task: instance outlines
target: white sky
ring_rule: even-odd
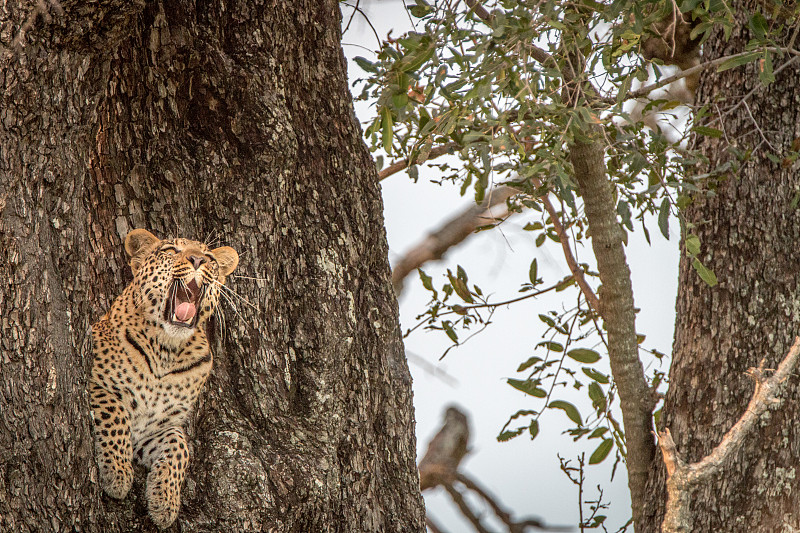
[[[515,372],[519,364],[531,356],[545,329],[536,315],[559,307],[563,294],[575,294],[567,291],[497,309],[491,327],[462,346],[451,351],[441,363],[437,360],[449,343],[443,333],[418,330],[405,339],[406,350],[441,368],[459,382],[453,387],[411,360],[419,457],[424,453],[427,443],[439,428],[444,409],[454,403],[470,416],[472,451],[462,463],[463,469],[492,493],[517,519],[533,515],[552,525],[578,525],[577,489],[560,470],[556,453],[573,460],[583,450],[588,456],[600,442],[596,439],[575,444],[569,436],[560,434],[569,425],[563,412],[548,409],[540,420],[541,432],[534,442],[525,434],[504,444],[495,439],[508,417],[519,409],[542,409],[542,402],[515,390],[505,383],[505,377],[525,378]],[[472,283],[495,295],[494,301],[517,297],[520,284],[526,281],[531,260],[538,257],[539,275],[552,284],[568,274],[559,246],[534,247],[535,232],[522,231],[522,226],[536,216],[521,214],[503,225],[502,233],[495,230],[479,233],[437,262],[423,267],[440,287],[443,273],[459,264],[464,266]],[[677,223],[672,221],[671,241],[664,240],[653,220],[651,232],[652,246],[648,246],[641,232],[632,235],[626,251],[633,276],[638,332],[647,336],[645,346],[671,353],[677,283],[678,245]],[[390,257],[393,261],[446,219],[471,201],[471,193],[461,199],[455,186],[430,183],[436,172],[420,168],[420,180],[415,185],[406,174],[397,174],[382,182]],[[613,483],[608,483],[613,459],[610,455],[602,465],[588,468],[584,499],[596,499],[598,483],[603,486],[605,502],[611,501],[611,508],[600,513],[608,515],[607,528],[613,532],[627,520],[630,512],[624,468],[620,466]],[[395,38],[412,27],[400,1],[378,1],[360,3],[382,39],[391,29]],[[351,81],[365,75],[351,59],[360,55],[372,60],[375,56],[360,46],[374,50],[377,46],[373,32],[358,13],[344,39]],[[449,533],[473,531],[441,488],[424,494],[430,515]],[[400,300],[401,322],[404,331],[415,324],[415,317],[424,311],[429,297],[414,274],[408,278]],[[564,391],[564,399],[572,399],[584,416],[591,410],[584,392]],[[373,117],[374,109],[363,103],[357,103],[356,112],[362,123]],[[579,261],[593,263],[589,247],[578,250]],[[342,7],[346,24],[351,10]]]

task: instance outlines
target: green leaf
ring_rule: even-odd
[[[591,368],[587,367],[582,368],[583,373],[593,380],[599,383],[605,384],[609,384],[609,380],[606,375]]]
[[[456,333],[452,327],[451,323],[448,321],[443,321],[442,325],[447,335],[454,343],[458,344],[458,338]]]
[[[607,403],[605,395],[603,392],[601,387],[595,382],[591,382],[588,387],[588,394],[592,402],[593,407],[599,412],[604,412],[607,406]]]
[[[692,256],[697,256],[700,252],[700,240],[695,234],[691,234],[686,237],[685,242],[685,246],[688,254]]]
[[[723,134],[722,130],[710,127],[702,126],[696,126],[692,129],[695,133],[709,137],[716,138],[720,138]]]
[[[597,427],[588,437],[589,439],[602,437],[608,430],[608,428],[606,427],[600,426],[602,427]]]
[[[762,41],[765,39],[768,29],[768,25],[766,20],[762,14],[757,12],[749,19],[748,25],[750,29],[758,40]]]
[[[530,266],[529,273],[529,278],[532,284],[536,286],[537,280],[538,266],[536,257],[534,258]]]
[[[514,430],[504,431],[497,436],[497,440],[500,442],[505,442],[510,440],[515,437],[519,436],[526,428],[522,427]]]
[[[353,59],[359,67],[363,70],[367,72],[373,73],[377,73],[378,69],[376,65],[365,58],[360,56],[358,56]]]
[[[543,229],[543,225],[539,222],[528,222],[523,228],[523,230],[530,231]]]
[[[592,454],[589,459],[589,464],[598,464],[604,460],[607,457],[613,446],[613,439],[604,439],[601,443],[595,450]]]
[[[695,258],[692,264],[693,268],[697,271],[703,281],[705,281],[710,287],[714,287],[718,282],[717,278],[713,271],[704,266],[701,261],[697,258]]]
[[[531,423],[529,427],[529,431],[531,436],[531,440],[535,439],[539,432],[539,426],[538,421],[534,419]]]
[[[540,320],[548,325],[548,326],[553,327],[555,326],[555,322],[552,318],[548,316],[543,314],[539,314],[538,316]]]
[[[542,346],[547,348],[548,350],[556,352],[561,352],[564,350],[563,346],[559,343],[552,341],[544,341],[537,344],[537,347]]]
[[[466,274],[462,267],[459,264],[457,271],[457,276],[453,276],[449,268],[447,274],[454,291],[463,300],[468,303],[474,303],[474,300],[466,284],[467,278]]]
[[[587,364],[591,364],[596,362],[600,359],[600,355],[596,351],[588,349],[580,348],[570,350],[567,354],[569,357],[579,362]]]
[[[773,72],[772,55],[770,51],[766,51],[763,59],[760,61],[758,70],[759,72],[759,78],[764,85],[768,85],[776,80]]]
[[[457,277],[462,280],[466,283],[468,279],[466,272],[461,265],[457,265]]]
[[[393,130],[393,124],[391,112],[388,108],[383,108],[381,126],[382,124],[382,145],[387,154],[392,154]]]
[[[416,5],[408,7],[409,11],[414,17],[418,18],[422,18],[434,11],[434,8],[429,4],[423,0],[417,0]]]
[[[580,426],[582,425],[582,421],[580,413],[574,405],[568,402],[561,400],[556,400],[550,402],[548,406],[550,408],[561,409],[566,413],[570,420]]]
[[[659,229],[664,237],[669,241],[669,224],[670,206],[670,202],[668,198],[664,198],[659,209],[658,220]]]
[[[518,367],[517,372],[521,372],[529,368],[535,364],[542,361],[543,359],[539,357],[535,356],[531,356],[528,360],[524,362]]]
[[[522,380],[508,378],[507,383],[516,389],[535,397],[542,398],[547,397],[546,391],[538,387],[535,382],[528,380]]]
[[[539,247],[544,243],[546,237],[544,233],[542,233],[538,235],[535,241],[536,246]]]
[[[751,62],[759,58],[761,52],[752,52],[750,53],[744,54],[732,57],[724,62],[718,67],[717,72],[720,72],[743,65]]]
[[[402,109],[408,104],[409,100],[407,93],[399,93],[392,96],[392,104],[395,109]]]
[[[419,277],[420,277],[423,287],[434,294],[433,298],[437,298],[437,292],[434,288],[432,284],[432,278],[423,271],[422,269],[418,268]]]

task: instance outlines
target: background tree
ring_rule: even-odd
[[[390,282],[377,176],[354,119],[340,44],[340,12],[336,1],[263,3],[246,1],[111,3],[9,3],[0,14],[2,53],[0,73],[0,299],[2,310],[0,389],[0,529],[4,531],[152,531],[141,496],[143,479],[139,471],[131,497],[118,503],[103,495],[97,482],[85,383],[91,363],[89,328],[130,279],[121,243],[128,230],[142,226],[156,233],[223,242],[238,249],[242,263],[215,340],[215,368],[200,405],[192,432],[193,456],[176,531],[421,531],[424,519],[415,464],[410,382],[398,330],[396,305]]]
[[[728,217],[697,208],[707,202],[716,205],[718,190],[748,164],[762,180],[766,167],[753,158],[755,153],[790,173],[797,155],[793,117],[765,122],[751,109],[754,99],[793,91],[779,84],[796,78],[795,7],[728,3],[616,2],[610,4],[555,2],[436,2],[417,1],[410,11],[419,20],[417,30],[386,42],[376,61],[357,60],[370,75],[362,96],[376,100],[378,111],[367,132],[376,147],[398,159],[381,174],[407,167],[415,180],[423,163],[462,185],[462,195],[472,188],[479,203],[493,198],[493,183],[515,188],[519,193],[507,203],[510,213],[529,207],[543,214],[525,227],[537,233],[537,246],[549,238],[562,246],[569,269],[569,277],[543,285],[535,260],[517,298],[501,298],[502,304],[577,285],[582,301],[576,310],[539,315],[554,334],[541,343],[542,355],[522,363],[527,378],[509,380],[510,385],[534,397],[545,398],[541,408],[561,409],[575,424],[571,435],[601,440],[589,462],[601,462],[613,449],[626,458],[637,530],[648,531],[660,524],[662,514],[649,498],[665,503],[663,484],[657,496],[643,489],[662,464],[651,437],[657,398],[646,386],[636,347],[640,341],[633,326],[634,307],[622,247],[639,221],[648,240],[654,225],[667,237],[670,215],[677,216],[682,232],[681,284],[688,279],[706,295],[701,314],[679,303],[679,316],[701,329],[688,337],[693,356],[685,359],[687,382],[715,336],[736,326],[746,316],[709,330],[706,316],[716,316],[713,301],[735,282],[720,279],[719,263],[711,261],[734,235],[719,241],[717,224],[733,227]],[[702,452],[689,452],[692,462],[706,456],[741,416],[754,387],[744,371],[757,366],[762,353],[751,344],[747,361],[732,366],[729,349],[718,352],[737,373],[737,386],[716,377],[714,364],[705,379],[670,387],[680,416],[699,408],[714,435],[706,437],[697,418],[680,427],[679,452],[691,433],[703,440]],[[422,325],[443,331],[456,345],[464,339],[463,330],[487,325],[498,302],[468,279],[469,266],[449,269],[443,284],[421,272],[422,283],[431,293],[432,301]],[[642,113],[674,110],[686,101],[660,89],[687,77],[690,96],[699,73],[712,71],[721,77],[737,75],[737,85],[723,80],[730,93],[713,89],[717,76],[701,82],[700,100],[687,125],[671,132]],[[499,436],[503,440],[527,432],[538,435],[541,409],[516,412]],[[448,234],[445,227],[399,263],[405,272],[413,261],[440,256],[447,248],[437,238]],[[571,239],[581,240],[590,233],[602,286],[596,291],[595,265],[576,262]],[[776,518],[767,525],[754,518],[747,526],[773,530],[778,525],[794,525],[788,511],[795,503],[789,495],[779,501],[783,514],[764,504]],[[588,404],[576,406],[559,398],[559,386],[571,384],[588,392]],[[725,204],[741,226],[757,212],[755,203],[734,207],[738,191]],[[737,256],[748,264],[769,265],[762,243],[752,235],[746,243],[760,251]],[[789,327],[765,364],[773,369],[787,352],[794,333]],[[784,206],[797,204],[794,185],[782,189],[789,198],[771,217],[790,228]],[[588,333],[574,326],[603,322],[599,341],[585,348]],[[728,516],[705,517],[709,530],[731,528],[734,503]],[[712,400],[697,403],[694,389],[706,383],[719,385]],[[786,285],[762,300],[766,302],[790,302],[791,289]],[[615,382],[591,366],[607,353]],[[609,406],[619,396],[626,430],[624,436]],[[729,130],[717,116],[736,116],[745,126]],[[693,501],[706,504],[720,493],[717,486]],[[766,124],[785,124],[781,138],[773,139]],[[775,483],[765,466],[758,492]],[[661,70],[666,62],[687,68],[675,74]],[[625,102],[646,97],[636,115]],[[763,285],[763,272],[757,271],[745,284]],[[657,372],[649,377],[654,392],[664,376]],[[702,41],[706,51],[701,63],[695,52]],[[497,220],[487,219],[479,230],[499,225]],[[458,155],[459,161],[436,159],[447,153]],[[775,313],[785,325],[790,312]],[[641,54],[657,61],[653,66],[641,60]],[[682,343],[679,322],[675,350]],[[589,404],[596,415],[582,416]],[[729,297],[728,302],[742,307],[742,301]],[[738,504],[755,500],[753,492]],[[768,197],[755,195],[760,206]]]
[[[800,142],[800,108],[792,102],[799,102],[797,35],[797,8],[751,2],[732,1],[729,6],[735,18],[729,39],[717,28],[704,45],[703,54],[710,60],[743,50],[751,43],[767,41],[787,50],[783,55],[721,72],[709,71],[699,78],[698,101],[714,111],[703,122],[723,133],[719,136],[696,138],[696,148],[708,158],[700,173],[736,162],[736,171],[695,195],[683,213],[703,244],[703,261],[718,275],[719,285],[711,288],[692,274],[691,258],[681,259],[673,360],[664,410],[664,427],[670,428],[679,453],[688,461],[697,461],[711,451],[744,412],[753,389],[753,380],[745,371],[764,360],[766,368],[776,368],[798,333],[798,251],[795,244],[800,226],[797,209],[800,186],[797,159]],[[800,415],[798,380],[795,374],[789,380],[782,407],[759,420],[756,437],[746,440],[735,456],[718,473],[692,491],[694,525],[695,531],[780,531],[800,528],[800,481],[793,476],[800,458],[799,433],[794,422]],[[654,467],[647,528],[660,524],[665,500],[663,469],[657,458]],[[774,61],[774,80],[766,86],[758,81],[771,66],[766,61]]]

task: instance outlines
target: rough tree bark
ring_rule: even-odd
[[[778,73],[776,83],[761,88],[757,73],[758,63],[717,73],[710,71],[702,76],[697,101],[712,104],[713,118],[723,118],[712,126],[724,130],[723,138],[701,137],[698,142],[713,168],[735,157],[727,148],[731,142],[740,150],[756,149],[737,173],[720,180],[712,195],[697,194],[684,213],[702,242],[702,262],[714,270],[720,282],[716,287],[707,286],[692,268],[690,257],[681,258],[674,352],[663,418],[664,426],[670,429],[679,452],[687,462],[695,462],[709,453],[744,412],[755,384],[745,372],[766,357],[766,368],[775,368],[789,349],[800,325],[799,247],[800,221],[795,204],[800,185],[797,162],[774,163],[766,156],[769,152],[784,158],[800,136],[800,87],[797,83],[798,62]],[[691,494],[694,531],[793,531],[800,528],[800,428],[800,392],[796,375],[789,380],[782,407],[764,416],[723,474],[714,477]],[[724,40],[721,30],[703,46],[706,60],[742,51],[751,37],[747,20],[758,8],[758,2],[736,0],[731,7],[737,20],[729,42]],[[663,463],[659,453],[654,463],[645,531],[657,531],[663,518],[665,498]],[[774,59],[776,68],[792,56]],[[791,27],[782,44],[786,46],[791,38]]]
[[[111,0],[92,4],[65,1],[35,22],[13,54],[0,55],[0,506],[0,531],[152,531],[142,497],[143,477],[140,469],[130,496],[119,503],[102,494],[97,481],[85,384],[91,363],[89,328],[130,279],[121,242],[130,228],[144,227],[160,235],[216,240],[237,248],[241,257],[239,272],[228,284],[241,296],[226,306],[215,339],[215,368],[195,417],[192,460],[176,531],[423,531],[424,513],[417,476],[409,373],[404,359],[390,277],[377,176],[353,115],[340,41],[340,13],[336,0],[265,2],[243,0],[134,2]],[[11,3],[0,8],[0,42],[9,44],[36,3]]]

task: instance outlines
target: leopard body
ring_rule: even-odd
[[[89,391],[95,426],[95,444],[101,485],[107,494],[118,499],[126,497],[132,485],[134,459],[149,469],[146,484],[146,495],[150,517],[159,528],[169,527],[176,519],[180,505],[180,493],[189,459],[189,449],[184,429],[212,367],[213,359],[204,326],[217,306],[226,278],[238,265],[238,255],[230,246],[212,250],[202,243],[185,239],[161,240],[145,230],[137,229],[128,234],[125,244],[134,278],[103,317],[92,326],[93,346],[93,363]]]

